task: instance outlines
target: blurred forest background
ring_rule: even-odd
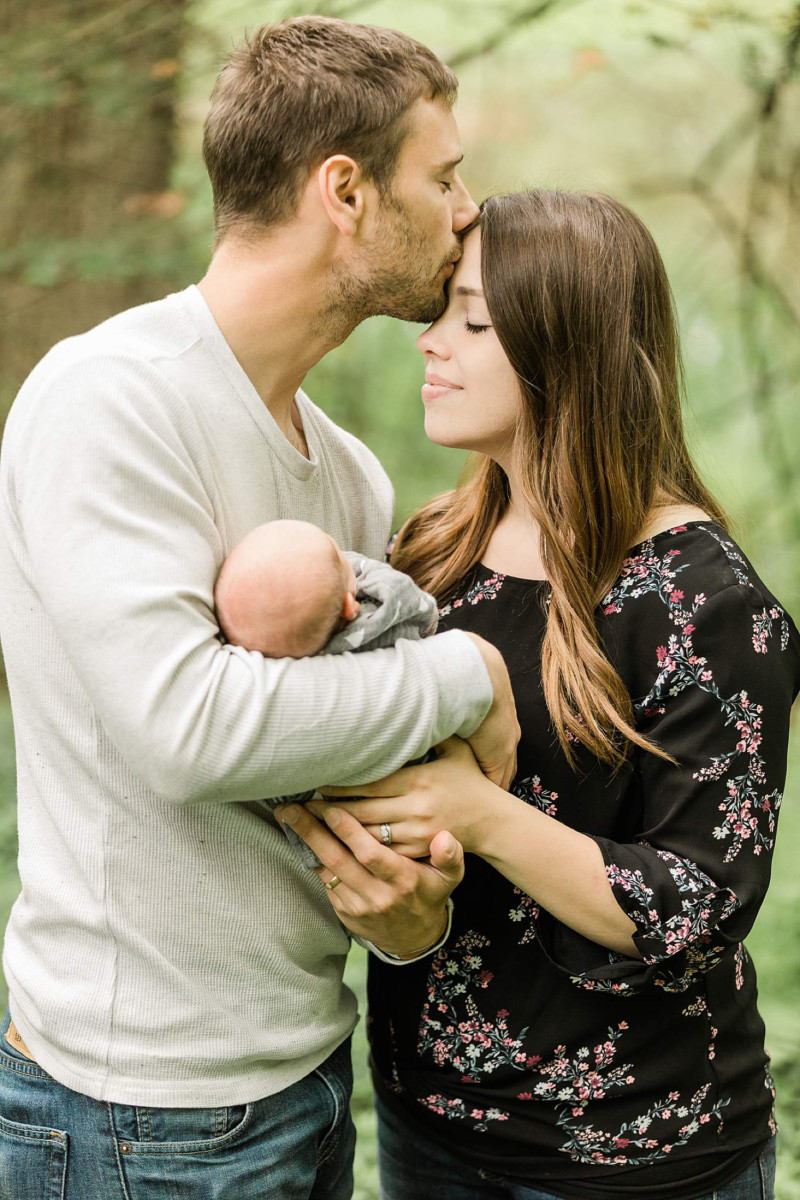
[[[608,191],[637,209],[651,227],[664,254],[677,298],[688,374],[688,421],[693,445],[704,474],[734,518],[736,533],[763,577],[797,619],[800,607],[800,3],[774,0],[335,0],[310,7],[262,0],[0,0],[0,282],[0,421],[27,372],[54,341],[87,328],[115,311],[183,287],[203,276],[212,245],[210,192],[200,156],[201,129],[213,80],[226,52],[246,27],[309,11],[399,28],[426,42],[460,74],[461,90],[457,113],[466,152],[462,176],[475,197],[531,185]],[[453,484],[464,458],[425,442],[419,394],[422,366],[413,344],[418,328],[378,318],[366,324],[312,372],[305,384],[313,399],[378,453],[396,485],[398,522],[428,496]],[[749,945],[759,968],[761,997],[778,1086],[782,1137],[778,1200],[800,1199],[800,884],[793,851],[800,835],[800,740],[795,732],[772,889]],[[8,703],[0,678],[0,921],[16,898],[13,741]],[[362,1037],[354,1105],[360,1130],[357,1199],[375,1199],[374,1146]],[[352,985],[363,992],[363,957],[354,957],[348,969]]]

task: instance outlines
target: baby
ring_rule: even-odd
[[[219,626],[228,642],[275,659],[377,649],[393,645],[400,638],[417,639],[436,632],[437,610],[435,598],[419,589],[410,578],[385,563],[351,552],[344,552],[327,533],[306,521],[278,520],[256,527],[229,553],[218,575],[214,596]],[[320,866],[318,858],[289,827],[284,829],[307,867]],[[304,803],[316,793],[310,792],[263,801],[271,810],[286,802]]]
[[[228,642],[270,657],[304,657],[320,653],[334,634],[344,629],[359,614],[355,568],[330,536],[310,523],[296,520],[278,520],[256,527],[235,547],[224,562],[215,586],[215,604],[220,626]]]

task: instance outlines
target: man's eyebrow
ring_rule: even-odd
[[[479,298],[483,298],[484,295],[483,290],[479,289],[460,286],[455,289],[456,295],[471,296]]]
[[[463,153],[457,158],[449,161],[434,168],[436,173],[441,173],[453,170],[463,161],[464,156]]]

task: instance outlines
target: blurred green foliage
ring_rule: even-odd
[[[315,9],[285,0],[192,0],[184,10],[178,59],[154,60],[146,73],[115,73],[114,26],[102,8],[55,30],[36,23],[7,42],[4,53],[17,69],[0,100],[45,109],[82,79],[82,102],[122,121],[147,78],[178,89],[171,190],[142,205],[134,187],[116,232],[70,238],[20,234],[0,249],[0,274],[44,290],[80,281],[154,279],[153,295],[163,292],[165,279],[180,287],[202,275],[211,249],[210,193],[200,154],[201,126],[213,80],[223,56],[244,28],[297,12],[318,11],[398,27],[425,41],[457,68],[462,82],[458,113],[466,154],[462,175],[476,197],[529,185],[608,190],[641,211],[661,246],[676,292],[688,368],[689,431],[704,472],[737,523],[737,531],[767,582],[792,609],[800,606],[800,563],[793,547],[800,534],[800,416],[796,389],[800,378],[800,119],[800,99],[791,43],[800,8],[793,0],[762,0],[757,7],[723,0],[506,0],[488,5],[481,0],[321,0]],[[421,362],[411,344],[418,330],[380,319],[367,322],[307,377],[311,397],[376,450],[396,484],[399,520],[430,494],[454,484],[464,457],[427,444],[421,431]],[[144,0],[127,0],[124,48],[146,45],[156,27],[158,7]],[[124,162],[114,158],[107,171],[124,176]]]
[[[19,892],[19,882],[16,869],[17,851],[16,820],[16,784],[13,741],[10,708],[7,695],[0,690],[0,909],[2,913],[2,927],[5,928],[8,913]],[[0,986],[5,987],[4,982],[0,980]]]

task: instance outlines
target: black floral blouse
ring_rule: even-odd
[[[398,969],[371,958],[369,1029],[376,1086],[385,1103],[465,1160],[505,1178],[564,1197],[638,1196],[692,1198],[721,1186],[752,1162],[774,1130],[773,1091],[752,962],[743,943],[766,892],[786,766],[790,708],[800,685],[800,634],[724,529],[707,520],[670,529],[634,547],[597,614],[602,639],[635,702],[636,727],[679,761],[677,766],[639,750],[616,775],[578,746],[579,773],[571,771],[553,733],[541,686],[540,650],[550,585],[475,568],[441,614],[440,627],[472,630],[499,646],[509,668],[522,732],[512,793],[598,842],[616,899],[635,923],[641,962],[602,948],[558,921],[478,856],[468,856],[466,878],[454,894],[455,914],[451,937],[434,957]]]

